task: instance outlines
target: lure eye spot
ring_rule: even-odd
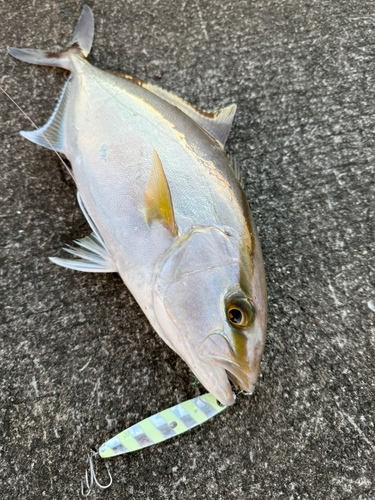
[[[173,421],[168,425],[172,428],[178,427],[176,426],[178,425],[177,422]]]

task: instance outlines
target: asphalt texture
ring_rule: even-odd
[[[237,102],[238,110],[226,150],[238,156],[244,177],[246,193],[258,227],[264,255],[269,301],[269,327],[259,381],[253,397],[239,396],[236,404],[204,425],[163,444],[107,461],[115,482],[108,491],[94,490],[93,499],[266,499],[359,500],[375,498],[375,329],[374,194],[375,148],[375,13],[372,1],[264,0],[218,2],[214,0],[88,1],[95,15],[96,29],[90,61],[102,69],[121,71],[160,85],[201,108],[214,109]],[[0,97],[1,157],[1,235],[2,305],[0,347],[0,499],[78,499],[80,481],[88,464],[87,452],[141,419],[204,392],[194,381],[186,365],[159,339],[117,274],[87,274],[65,270],[50,263],[47,256],[62,256],[61,247],[90,232],[76,202],[75,188],[54,153],[25,141],[17,131],[33,129],[19,111],[4,97]],[[71,0],[18,2],[1,2],[0,83],[39,126],[46,123],[68,75],[64,70],[29,65],[8,57],[5,46],[60,49],[68,42],[83,5]],[[104,461],[97,460],[98,478],[104,483],[107,479]]]

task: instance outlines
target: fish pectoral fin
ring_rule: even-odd
[[[70,246],[64,250],[78,258],[75,260],[50,257],[50,261],[60,266],[75,270],[87,272],[117,272],[117,268],[104,241],[97,228],[87,211],[87,210],[79,193],[77,193],[77,197],[79,205],[88,223],[93,231],[91,235],[75,241],[75,246]]]
[[[71,40],[65,50],[60,52],[56,52],[34,49],[21,49],[8,47],[8,52],[14,57],[22,61],[34,64],[59,67],[71,70],[71,58],[74,53],[87,58],[90,51],[94,34],[94,20],[92,10],[85,4],[77,24]]]
[[[153,84],[147,83],[126,75],[122,75],[123,77],[133,81],[144,88],[181,110],[193,120],[216,140],[223,148],[231,129],[232,124],[236,111],[237,105],[233,104],[224,108],[214,111],[205,111],[194,106],[170,92],[167,91]]]
[[[65,120],[67,104],[69,99],[69,93],[71,85],[71,79],[69,78],[66,83],[61,94],[57,104],[50,118],[44,126],[34,131],[21,131],[20,134],[27,139],[34,143],[49,149],[55,150],[62,153],[65,153],[65,136],[64,132],[65,126]]]
[[[153,152],[152,162],[146,189],[144,200],[146,220],[149,224],[155,221],[158,221],[164,225],[170,231],[173,236],[177,235],[177,229],[169,186],[165,174],[161,161],[155,149]]]

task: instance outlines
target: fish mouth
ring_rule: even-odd
[[[236,389],[239,388],[243,389],[244,391],[250,395],[252,395],[254,391],[255,387],[255,385],[251,382],[247,383],[246,385],[242,382],[232,373],[227,370],[225,370],[229,381],[234,385]]]
[[[248,393],[252,394],[254,391],[255,385],[248,374],[242,370],[238,363],[232,361],[226,358],[221,357],[217,356],[210,356],[209,359],[204,360],[210,365],[214,364],[218,366],[224,370],[227,377],[230,382],[232,382],[235,387],[240,388]]]
[[[198,352],[200,359],[214,369],[218,370],[223,373],[221,375],[225,374],[226,382],[230,387],[230,382],[239,387],[250,394],[254,392],[254,388],[256,379],[247,367],[241,367],[228,338],[223,331],[218,330],[213,332],[205,338],[201,344]],[[222,376],[219,378],[222,380]]]

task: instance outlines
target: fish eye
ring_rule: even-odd
[[[250,327],[254,320],[255,313],[254,308],[251,302],[245,297],[232,296],[227,302],[226,307],[226,315],[229,323],[238,328],[246,328]]]

